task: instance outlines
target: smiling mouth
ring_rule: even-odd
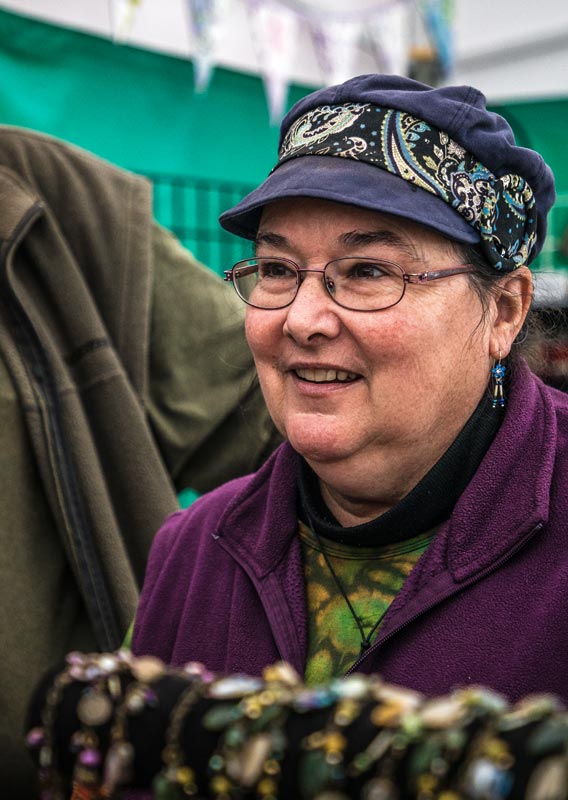
[[[333,382],[346,383],[354,381],[360,377],[358,374],[344,371],[329,369],[311,369],[297,369],[293,371],[299,379],[307,382],[322,383],[328,383]]]

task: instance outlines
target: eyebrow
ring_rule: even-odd
[[[339,237],[339,241],[346,247],[366,247],[374,245],[382,245],[396,248],[413,260],[418,260],[418,255],[415,248],[408,240],[389,230],[377,230],[365,231],[357,230],[346,232]],[[290,247],[290,240],[278,234],[268,231],[258,233],[254,242],[254,251],[261,245],[283,248]]]
[[[394,247],[412,259],[417,259],[417,253],[415,248],[409,241],[390,230],[380,229],[382,230],[361,231],[357,230],[345,233],[339,238],[345,245],[357,247],[361,246],[380,245]]]
[[[254,240],[254,252],[261,245],[267,245],[275,247],[283,247],[289,246],[289,241],[287,238],[275,233],[267,232],[262,233],[258,233]]]

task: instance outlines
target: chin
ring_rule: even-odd
[[[286,430],[286,436],[294,449],[309,462],[334,462],[352,456],[352,446],[345,448],[345,439],[339,435],[337,430],[332,429],[313,431],[301,429]]]

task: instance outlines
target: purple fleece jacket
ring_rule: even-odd
[[[494,688],[513,700],[535,691],[555,692],[568,701],[568,396],[543,385],[522,363],[516,370],[504,422],[477,472],[393,602],[371,648],[352,669],[366,673],[378,672],[387,680],[431,694],[444,693],[457,686],[474,683]],[[197,659],[216,671],[258,674],[266,664],[285,658],[302,674],[306,658],[306,602],[296,503],[297,454],[284,443],[257,473],[228,483],[198,500],[189,509],[172,514],[158,533],[152,550],[134,631],[133,649],[136,654],[152,653],[175,665]]]

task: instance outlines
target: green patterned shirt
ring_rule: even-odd
[[[336,677],[342,677],[359,656],[361,641],[360,632],[344,598],[341,594],[312,532],[300,521],[299,530],[303,554],[307,596],[308,618],[308,648],[305,680],[308,685],[318,685]],[[327,555],[367,635],[380,617],[385,614],[412,569],[433,538],[434,533],[430,531],[414,538],[383,546],[363,547],[344,545],[326,539],[324,543]]]

